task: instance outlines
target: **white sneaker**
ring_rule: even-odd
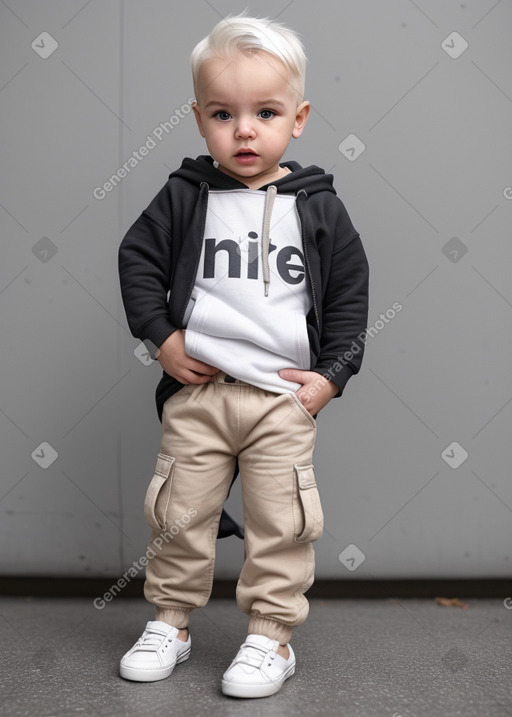
[[[280,643],[259,634],[249,634],[239,650],[237,655],[223,676],[222,683],[222,691],[225,695],[243,698],[255,698],[269,696],[278,692],[286,679],[293,675],[295,671],[295,656],[290,644],[288,648],[290,653],[288,660],[275,653]]]
[[[170,676],[176,664],[183,662],[189,657],[191,650],[191,643],[190,632],[186,642],[177,639],[178,629],[161,621],[149,621],[142,635],[135,644],[122,658],[120,664],[120,674],[123,678],[135,681],[147,682],[160,680]]]

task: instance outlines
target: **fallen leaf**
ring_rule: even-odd
[[[437,604],[448,607],[453,606],[462,608],[467,610],[468,605],[462,602],[457,598],[452,598],[436,597],[435,600]]]

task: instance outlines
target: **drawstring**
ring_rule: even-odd
[[[265,296],[268,296],[270,280],[269,258],[269,251],[270,239],[269,235],[271,216],[274,202],[277,191],[276,186],[270,185],[266,192],[263,221],[262,238],[262,262],[263,276]]]

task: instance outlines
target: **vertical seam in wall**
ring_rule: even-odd
[[[119,571],[122,572],[124,564],[123,511],[122,468],[123,464],[122,457],[122,438],[120,424],[118,420],[117,429],[117,445],[116,449],[118,509],[120,530],[119,535]],[[123,119],[124,65],[124,0],[119,0],[119,71],[118,94],[118,115]],[[124,186],[120,185],[118,196],[118,235],[122,230],[123,206]],[[123,125],[119,122],[118,147],[119,159],[118,166],[122,165],[123,149]],[[121,372],[122,364],[121,346],[122,348],[121,332],[118,326],[117,330],[118,342],[117,360],[119,373]],[[118,301],[119,312],[121,313],[122,306],[119,296]],[[119,410],[117,414],[118,418],[123,414]]]

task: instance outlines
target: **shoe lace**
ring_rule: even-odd
[[[240,651],[235,660],[236,663],[242,663],[256,668],[260,668],[265,658],[268,653],[268,649],[261,648],[251,644],[244,643],[241,648]]]
[[[142,635],[137,642],[137,650],[150,651],[156,651],[161,644],[163,639],[165,636],[158,632],[149,631]]]

